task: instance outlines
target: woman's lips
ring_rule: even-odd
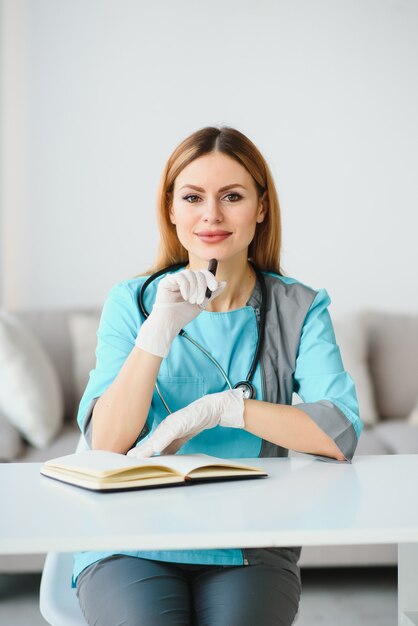
[[[197,232],[196,234],[201,241],[205,243],[218,243],[224,240],[229,237],[233,233],[226,231],[219,231],[213,232],[207,231]]]

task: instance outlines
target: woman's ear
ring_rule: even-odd
[[[259,205],[256,222],[259,223],[263,222],[267,213],[268,209],[268,198],[267,191],[265,191],[259,200]]]
[[[176,223],[175,217],[172,205],[172,203],[169,207],[169,217],[172,224],[175,225]]]

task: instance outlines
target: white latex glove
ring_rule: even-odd
[[[218,282],[211,272],[207,270],[183,270],[177,273],[168,274],[161,280],[158,286],[156,297],[150,316],[145,320],[140,329],[135,344],[145,351],[158,356],[164,357],[168,355],[172,342],[182,328],[198,316],[201,311],[210,300],[205,296],[207,287],[212,291],[211,300],[217,297],[226,286],[226,282]]]
[[[206,395],[183,408],[171,414],[162,422],[145,442],[128,451],[127,455],[139,458],[149,457],[157,453],[173,454],[187,441],[203,430],[212,428],[218,425],[235,428],[244,428],[244,399],[242,390],[233,389],[222,392]]]

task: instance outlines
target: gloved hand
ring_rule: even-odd
[[[217,297],[226,286],[226,282],[218,282],[211,272],[207,270],[183,270],[177,273],[168,274],[161,280],[158,286],[156,297],[151,313],[141,326],[135,344],[145,351],[158,356],[164,357],[168,355],[172,342],[182,328],[198,316],[209,300],[205,297],[207,287],[212,291],[211,300]]]
[[[204,429],[212,428],[218,425],[235,428],[241,428],[245,427],[244,418],[244,397],[241,389],[233,389],[217,393],[206,395],[183,408],[171,414],[161,422],[152,435],[142,444],[128,451],[127,455],[139,458],[149,457],[157,453],[173,454],[187,441]]]

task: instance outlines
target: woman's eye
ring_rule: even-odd
[[[183,199],[189,202],[190,203],[194,203],[199,197],[197,195],[191,194],[186,196]]]
[[[241,197],[241,195],[237,193],[231,193],[226,196],[227,199],[228,197],[229,201],[234,202],[238,201]]]

